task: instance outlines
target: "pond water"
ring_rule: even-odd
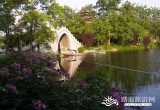
[[[93,71],[98,71],[100,74],[105,73],[103,74],[107,74],[107,80],[109,81],[110,85],[119,87],[124,89],[130,93],[136,95],[134,96],[146,97],[144,96],[151,97],[155,97],[155,102],[149,107],[144,107],[145,110],[160,110],[160,58],[160,52],[159,48],[154,50],[147,50],[127,51],[107,52],[106,54],[96,53],[89,53],[82,57],[75,57],[65,58],[61,59],[61,68],[70,73],[72,77],[77,78],[83,79],[84,78],[89,74],[95,72]]]

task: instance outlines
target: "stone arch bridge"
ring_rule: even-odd
[[[55,29],[54,28],[54,33],[56,37],[57,38],[53,41],[51,41],[48,43],[51,48],[49,50],[45,49],[43,45],[41,45],[39,51],[43,53],[51,52],[54,53],[60,53],[58,52],[65,53],[78,52],[78,48],[83,46],[82,43],[79,42],[68,29],[69,28],[63,27]],[[24,47],[23,46],[22,51],[27,51],[29,49],[29,45]],[[36,46],[36,42],[33,42],[33,46]],[[35,50],[36,52],[36,49]]]

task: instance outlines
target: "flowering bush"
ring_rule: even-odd
[[[83,81],[75,79],[63,81],[63,79],[70,79],[69,74],[61,70],[56,68],[56,63],[53,58],[46,57],[42,57],[34,55],[13,54],[12,56],[7,57],[0,59],[0,100],[0,109],[11,110],[9,109],[20,110],[76,110],[108,110],[112,109],[115,110],[119,110],[119,107],[113,106],[109,107],[102,105],[103,98],[107,96],[111,95],[120,102],[120,95],[122,95],[120,89],[111,88],[109,92],[109,85],[107,81],[105,76],[98,74],[98,72],[91,74],[85,79]],[[123,110],[123,105],[120,104],[120,105]]]
[[[14,55],[1,59],[0,70],[0,108],[3,109],[5,108],[10,109],[14,108],[19,109],[34,109],[41,110],[47,108],[48,104],[47,101],[49,101],[51,97],[55,97],[60,96],[62,92],[61,91],[60,89],[66,89],[61,87],[63,83],[60,82],[60,79],[65,77],[65,79],[69,78],[69,74],[58,69],[55,69],[56,62],[52,59],[50,58],[46,58],[33,55],[14,54]],[[35,101],[33,105],[33,100]],[[54,101],[51,102],[54,104]],[[37,103],[35,102],[38,101]]]
[[[111,89],[110,87],[109,94],[109,95],[113,97],[113,98],[117,100],[119,105],[118,104],[117,108],[120,109],[124,108],[124,104],[125,103],[121,102],[121,96],[122,98],[125,94],[121,91],[123,90],[119,90],[121,89],[117,87],[112,87]],[[114,106],[114,105],[113,104],[113,106]]]

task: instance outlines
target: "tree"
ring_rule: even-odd
[[[98,0],[95,7],[98,12],[97,15],[98,15],[97,18],[102,18],[103,20],[103,22],[106,26],[106,31],[107,31],[106,33],[107,45],[110,45],[110,41],[111,37],[115,37],[114,34],[117,27],[116,28],[117,24],[116,25],[117,21],[117,16],[118,10],[118,6],[121,2],[121,0]]]
[[[117,11],[115,10],[112,10],[108,11],[105,13],[106,17],[105,17],[107,24],[107,28],[108,26],[107,31],[107,45],[110,45],[111,41],[111,39],[118,38],[119,32],[118,34],[119,26],[119,16]]]
[[[160,9],[156,8],[151,8],[150,11],[151,11],[150,16],[150,20],[151,18],[150,23],[151,24],[149,29],[151,33],[152,36],[153,34],[154,38],[155,39],[160,38]]]
[[[0,31],[4,32],[6,36],[6,55],[8,55],[8,52],[9,44],[8,40],[11,30],[13,27],[15,21],[14,14],[14,10],[16,7],[15,2],[14,4],[13,0],[1,0],[0,3],[0,11],[1,9],[0,14]]]
[[[78,38],[81,34],[83,34],[84,27],[83,29],[84,24],[83,19],[82,21],[81,14],[78,12],[76,12],[69,7],[67,6],[61,6],[57,3],[54,3],[56,4],[51,4],[53,5],[49,6],[48,11],[47,13],[52,17],[54,26],[55,28],[63,26],[66,26],[72,33],[73,34]]]
[[[127,1],[128,2],[124,3],[120,9],[119,20],[119,27],[118,31],[119,35],[119,39],[121,42],[121,44],[126,45],[130,44],[130,42],[134,39],[132,38],[138,37],[139,39],[143,37],[147,34],[147,30],[142,26],[141,27],[141,23],[142,23],[140,19],[137,15],[140,15],[137,12],[137,10],[135,6],[129,2]]]
[[[17,45],[17,41],[16,43],[19,51],[21,51],[21,37],[23,30],[22,26],[20,25],[21,23],[20,21],[20,23],[16,25],[15,23],[14,30],[14,35],[16,36],[18,43]]]
[[[25,5],[25,8],[24,8],[26,12],[24,14],[21,20],[22,20],[22,23],[25,28],[25,29],[29,34],[30,38],[29,36],[30,42],[30,52],[32,52],[32,47],[33,49],[32,43],[34,39],[36,39],[38,43],[44,44],[47,42],[45,41],[53,40],[54,38],[54,34],[52,30],[49,26],[52,26],[52,18],[48,15],[45,13],[46,6],[46,4],[45,1],[46,1],[47,2],[48,0],[41,2],[40,0],[35,0],[37,1],[32,0],[34,1],[27,2]],[[41,8],[39,9],[36,8],[37,4],[39,4]],[[51,1],[48,2],[51,4],[50,2],[53,2]],[[39,10],[43,10],[43,12],[41,11]],[[43,7],[44,5],[45,7]]]
[[[94,36],[92,34],[88,33],[89,34],[84,34],[80,36],[81,38],[81,40],[83,44],[84,45],[89,47],[94,45]]]
[[[87,25],[86,25],[84,20],[83,20],[80,12],[76,12],[78,13],[74,13],[73,17],[74,15],[74,19],[67,20],[69,21],[65,23],[68,23],[66,25],[69,29],[74,35],[77,39],[81,39],[79,37],[81,36],[79,35],[86,34],[85,31]]]
[[[63,25],[64,21],[62,21],[66,19],[64,19],[65,17],[65,16],[63,12],[63,7],[58,4],[59,3],[56,3],[52,4],[52,5],[48,7],[47,14],[51,16],[53,20],[54,26],[54,27],[58,27]]]
[[[89,32],[93,34],[96,41],[97,41],[97,45],[104,44],[106,43],[106,35],[107,37],[110,33],[109,30],[113,27],[109,27],[111,26],[106,23],[108,22],[105,22],[101,19],[96,19],[91,22],[93,23],[88,24],[88,28],[86,29],[85,33],[89,33]]]
[[[96,2],[96,6],[95,7],[97,11],[98,9],[98,15],[103,16],[104,13],[111,10],[117,10],[118,8],[118,6],[121,2],[121,0],[99,0]]]

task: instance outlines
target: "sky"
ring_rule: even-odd
[[[95,5],[98,0],[56,0],[57,4],[58,3],[62,6],[64,6],[65,5],[70,7],[75,10],[80,10],[82,6],[89,5],[87,4],[91,4]],[[158,0],[128,0],[129,2],[138,4],[139,5],[145,5],[146,3],[147,7],[155,7],[160,8],[160,1]],[[123,3],[127,0],[122,0],[122,4]]]

